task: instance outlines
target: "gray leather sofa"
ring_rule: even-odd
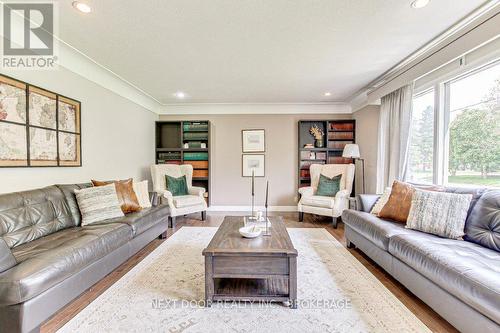
[[[80,214],[74,193],[75,189],[90,186],[90,184],[74,184],[72,185],[55,185],[35,190],[0,195],[0,332],[23,332],[38,331],[40,325],[68,303],[105,276],[155,238],[165,233],[168,227],[168,209],[166,205],[158,205],[125,216],[82,227]]]
[[[452,240],[405,228],[403,224],[381,219],[369,213],[378,196],[370,195],[359,195],[360,211],[350,210],[344,211],[342,218],[345,224],[345,235],[348,247],[357,247],[459,330],[463,332],[500,332],[500,190],[456,189],[448,189],[448,191],[470,193],[474,195],[467,217],[464,240]]]

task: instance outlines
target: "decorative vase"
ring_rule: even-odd
[[[315,142],[315,147],[318,148],[323,148],[323,139],[316,139]]]

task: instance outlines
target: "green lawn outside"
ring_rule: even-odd
[[[451,184],[474,184],[478,185],[491,186],[500,187],[500,176],[497,175],[493,176],[489,176],[485,179],[478,175],[458,175],[456,176],[449,176],[448,179],[448,183]]]
[[[448,184],[452,186],[457,185],[472,185],[485,186],[500,187],[500,175],[496,174],[495,175],[491,175],[484,179],[479,175],[464,175],[448,176]],[[420,183],[432,183],[432,174],[427,172],[414,172],[414,177],[413,182]]]

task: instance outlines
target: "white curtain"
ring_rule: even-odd
[[[413,83],[401,88],[381,98],[381,106],[379,119],[377,169],[377,193],[382,193],[386,187],[391,186],[394,180],[404,180],[406,175],[408,160],[408,156],[410,132],[410,128],[412,113]]]

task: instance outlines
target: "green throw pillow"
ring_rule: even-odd
[[[327,196],[334,197],[336,194],[340,189],[340,185],[341,175],[336,176],[332,178],[327,177],[320,173],[320,177],[316,195],[321,196]]]
[[[185,175],[181,177],[177,178],[166,175],[166,186],[167,190],[171,192],[173,196],[175,196],[188,195],[188,191],[186,177]]]

